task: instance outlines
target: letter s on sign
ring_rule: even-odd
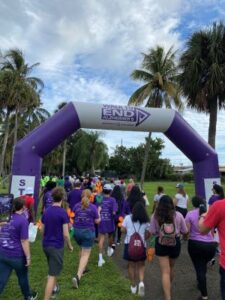
[[[19,186],[25,186],[26,182],[25,183],[25,179],[20,179],[19,184]]]

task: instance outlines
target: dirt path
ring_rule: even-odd
[[[175,268],[175,275],[173,285],[173,300],[196,300],[201,295],[197,289],[196,279],[194,270],[191,261],[187,252],[187,242],[183,242],[181,254],[176,263]],[[159,267],[157,257],[155,257],[152,263],[146,263],[145,282],[145,286],[146,294],[144,299],[153,300],[163,300],[163,293],[161,285],[161,276]],[[219,278],[219,271],[218,260],[213,267],[209,266],[207,276],[208,292],[209,300],[217,300],[221,299],[220,297]],[[126,262],[122,259],[123,245],[119,245],[116,249],[114,256],[114,260],[124,274],[127,277],[127,269]]]

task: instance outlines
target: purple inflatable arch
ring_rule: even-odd
[[[193,165],[195,182],[196,194],[208,198],[213,182],[220,182],[217,154],[185,120],[174,110],[150,108],[144,108],[125,106],[109,105],[105,105],[77,102],[71,102],[50,118],[46,122],[35,129],[17,143],[14,149],[10,190],[15,197],[24,194],[26,187],[33,187],[37,206],[41,173],[42,159],[46,155],[73,133],[80,128],[103,129],[134,131],[147,131],[162,132],[192,161]]]

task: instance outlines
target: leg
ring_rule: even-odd
[[[171,278],[170,265],[169,258],[168,256],[164,256],[160,257],[159,255],[159,261],[161,272],[162,279],[162,283],[165,299],[166,300],[171,300]]]
[[[12,268],[13,269],[1,255],[0,257],[0,295],[1,295],[4,289],[4,287],[5,287],[12,272]]]
[[[129,261],[128,264],[128,276],[130,280],[132,287],[135,287],[136,286],[135,277],[136,263],[134,262]]]
[[[108,236],[108,245],[111,249],[113,242],[113,233],[109,233]]]
[[[220,268],[220,282],[221,292],[222,300],[225,300],[225,268],[224,270],[221,266]]]
[[[55,276],[51,276],[49,275],[48,277],[46,286],[45,291],[44,300],[49,300],[52,294],[54,288],[56,284],[56,278]]]
[[[174,269],[175,261],[177,260],[169,258],[170,270],[170,279],[171,283],[172,283],[174,275]]]
[[[78,270],[77,274],[79,279],[81,278],[84,271],[87,265],[91,252],[91,248],[82,248],[81,253],[79,264]]]
[[[139,278],[139,282],[143,282],[144,280],[145,265],[145,262],[143,261],[141,261],[137,263],[137,270]]]
[[[117,238],[117,242],[120,243],[121,239],[121,234],[122,236],[121,229],[122,228],[118,227],[118,232],[117,230],[118,233]]]
[[[22,259],[17,259],[13,264],[18,280],[18,282],[20,286],[22,293],[23,294],[25,299],[29,299],[28,298],[30,294],[30,290],[28,278],[28,269],[25,265],[25,261],[22,257]]]
[[[105,234],[99,233],[99,254],[102,254],[103,253],[103,249],[105,238]]]

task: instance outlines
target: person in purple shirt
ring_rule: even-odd
[[[208,299],[207,288],[206,274],[207,270],[207,263],[215,256],[216,250],[217,245],[213,237],[212,233],[210,232],[204,236],[199,230],[199,219],[200,213],[199,209],[200,205],[206,206],[205,200],[196,196],[192,198],[192,204],[194,209],[188,212],[185,219],[189,232],[188,251],[196,272],[196,275],[198,284],[198,288],[201,293],[201,299]]]
[[[173,272],[176,259],[179,257],[181,249],[180,236],[182,234],[187,234],[188,230],[184,218],[181,213],[175,210],[174,204],[172,198],[164,194],[160,199],[155,211],[151,218],[150,229],[151,233],[156,236],[155,243],[155,253],[158,258],[161,271],[161,277],[164,294],[165,300],[171,300],[171,288],[173,277]],[[175,230],[175,236],[176,242],[174,246],[163,245],[159,240],[161,229],[163,224],[174,224]]]
[[[49,300],[51,296],[55,296],[59,290],[56,284],[56,278],[60,273],[62,269],[63,265],[64,241],[65,240],[70,251],[74,251],[69,237],[69,219],[67,214],[65,210],[61,207],[62,203],[66,196],[63,187],[57,187],[52,190],[53,203],[50,207],[46,209],[42,217],[42,223],[43,241],[42,243],[44,252],[46,256],[48,264],[48,278],[45,290],[44,300]]]
[[[14,212],[9,223],[3,223],[0,228],[0,298],[3,291],[13,270],[15,270],[21,290],[25,300],[32,300],[37,299],[37,292],[31,292],[30,290],[28,278],[28,268],[31,263],[31,257],[29,244],[28,237],[28,222],[23,213],[25,208],[25,204],[24,199],[19,198],[15,198],[13,204],[14,208]]]
[[[43,196],[42,207],[41,212],[43,213],[45,209],[46,209],[52,205],[53,204],[52,191],[56,186],[56,183],[52,181],[48,181],[45,188]]]
[[[99,257],[98,266],[101,267],[105,262],[103,258],[103,247],[106,235],[108,235],[108,246],[107,255],[111,257],[114,252],[114,251],[112,247],[113,241],[113,234],[115,230],[115,216],[118,209],[117,203],[115,199],[109,196],[112,190],[112,188],[110,184],[105,184],[103,188],[103,195],[102,202],[97,204],[100,215],[101,221],[100,221],[98,230],[99,234]]]
[[[70,180],[69,176],[65,176],[64,187],[65,190],[68,194],[72,189],[72,184]]]
[[[83,193],[81,202],[75,205],[73,209],[75,216],[73,225],[74,229],[74,236],[77,243],[80,247],[80,258],[78,270],[76,276],[72,279],[73,287],[78,288],[79,286],[80,280],[86,268],[91,253],[91,249],[93,245],[95,238],[95,224],[99,224],[100,220],[99,214],[95,205],[90,203],[90,199],[87,195],[87,193]]]
[[[223,187],[217,184],[214,184],[212,190],[213,194],[209,199],[208,204],[211,205],[215,202],[219,200],[221,200],[225,198],[224,196],[224,192]]]
[[[69,193],[67,201],[69,205],[69,207],[72,211],[74,207],[77,203],[81,202],[81,196],[82,192],[81,187],[81,183],[79,179],[77,179],[74,184],[74,189]]]
[[[114,239],[114,243],[116,242],[118,246],[120,244],[121,236],[121,228],[117,226],[120,221],[119,222],[119,217],[123,217],[127,214],[129,214],[128,211],[128,204],[126,200],[125,200],[120,187],[121,186],[117,185],[113,188],[112,194],[111,192],[111,197],[115,198],[117,203],[118,209],[115,216],[115,229],[113,237]],[[115,247],[115,244],[114,245]]]

